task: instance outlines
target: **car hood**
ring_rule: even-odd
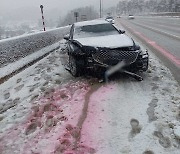
[[[124,34],[118,34],[116,35],[111,35],[101,36],[93,37],[81,38],[77,38],[73,40],[80,42],[79,43],[84,46],[103,47],[108,48],[113,48],[126,47],[133,46],[133,40],[126,35]]]
[[[111,21],[115,19],[113,19],[106,19],[106,21]]]

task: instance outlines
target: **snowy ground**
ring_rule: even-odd
[[[71,154],[86,154],[90,153],[105,154],[142,154],[151,154],[155,153],[160,154],[180,154],[180,88],[167,68],[150,52],[150,66],[148,72],[143,74],[144,79],[141,83],[129,78],[120,76],[119,78],[114,79],[109,83],[100,83],[94,78],[87,79],[86,77],[74,78],[65,70],[62,64],[66,56],[62,49],[55,51],[48,56],[32,66],[0,85],[0,153],[5,154],[30,154],[34,153],[45,154],[56,154],[60,153]],[[62,48],[65,45],[61,44]]]

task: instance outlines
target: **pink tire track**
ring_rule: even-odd
[[[108,122],[106,122],[111,120],[111,118],[106,114],[105,107],[107,110],[106,104],[107,106],[106,101],[108,97],[108,96],[112,95],[115,89],[116,89],[115,85],[111,84],[105,86],[103,86],[96,91],[96,92],[91,95],[89,104],[87,117],[83,125],[81,133],[81,137],[80,142],[91,147],[93,147],[96,149],[96,153],[98,153],[98,149],[99,149],[101,145],[101,141],[100,138],[107,138],[105,133],[107,133],[104,128],[106,128],[106,125],[108,125]],[[108,152],[111,153],[111,151]]]

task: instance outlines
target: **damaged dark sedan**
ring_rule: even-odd
[[[69,70],[73,76],[80,76],[84,72],[88,70],[94,72],[99,75],[103,75],[109,70],[113,70],[128,74],[138,80],[142,80],[142,77],[136,73],[141,72],[148,70],[148,51],[142,51],[140,47],[134,42],[134,40],[128,37],[123,30],[118,30],[115,26],[108,22],[103,20],[93,20],[89,21],[80,22],[73,24],[70,30],[70,33],[63,38],[67,40],[68,55],[69,59],[68,62],[68,66]],[[115,71],[109,71],[112,73]]]

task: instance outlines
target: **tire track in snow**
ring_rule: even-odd
[[[80,127],[80,132],[79,136],[76,140],[75,144],[77,147],[79,140],[80,142],[81,137],[81,133],[82,127],[87,117],[89,104],[91,95],[100,88],[101,84],[93,83],[95,84],[91,86],[91,88],[87,94],[86,93],[85,99],[84,106],[82,110],[82,113],[78,121],[77,126],[79,129]]]

